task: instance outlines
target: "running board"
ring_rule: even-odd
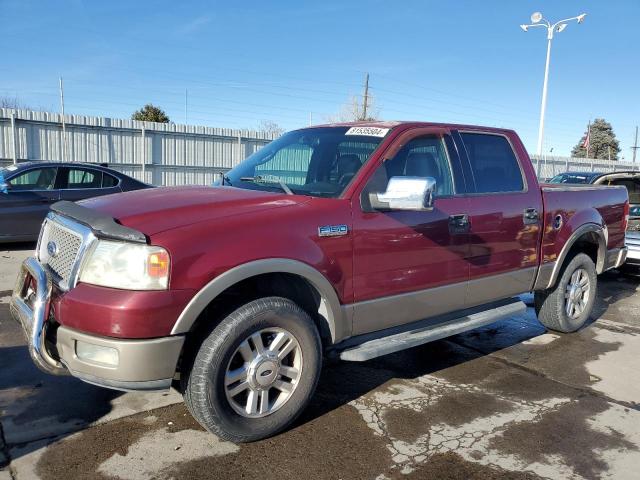
[[[340,359],[346,361],[366,361],[381,356],[396,352],[441,339],[481,327],[503,319],[525,314],[527,307],[521,300],[491,309],[471,314],[441,323],[385,336],[367,341],[354,347],[348,348],[340,352]]]

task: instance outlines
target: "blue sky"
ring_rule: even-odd
[[[288,129],[308,125],[311,112],[315,123],[324,122],[361,90],[365,72],[371,73],[370,88],[382,118],[474,123],[516,128],[531,153],[535,151],[546,46],[543,28],[524,33],[517,25],[527,22],[532,11],[541,10],[551,21],[587,12],[585,24],[572,24],[555,38],[552,49],[545,150],[564,156],[578,140],[590,118],[603,117],[611,122],[620,141],[624,158],[630,160],[635,125],[640,124],[640,73],[638,27],[640,0],[454,1],[271,1],[218,2],[134,1],[65,1],[0,0],[0,20],[4,36],[0,96],[16,96],[27,105],[58,111],[58,76],[64,77],[66,112],[125,118],[147,101],[161,106],[175,123],[185,123],[185,89],[188,93],[188,123],[235,128],[255,128],[261,120],[271,120]]]

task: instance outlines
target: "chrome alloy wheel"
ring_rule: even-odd
[[[565,296],[565,312],[568,317],[574,319],[579,317],[584,311],[589,300],[590,292],[590,282],[588,274],[585,269],[579,268],[571,276],[570,280],[566,287]]]
[[[279,409],[290,399],[298,384],[303,366],[302,350],[296,338],[289,332],[281,328],[265,328],[254,333],[242,342],[231,357],[225,373],[225,391],[227,400],[236,413],[249,418],[265,417]]]

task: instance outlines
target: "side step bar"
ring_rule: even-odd
[[[524,314],[527,307],[521,300],[505,305],[471,314],[441,323],[422,327],[370,340],[353,347],[348,348],[340,352],[340,359],[347,361],[364,361],[441,339],[487,325],[503,319]]]

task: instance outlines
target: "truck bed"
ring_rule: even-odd
[[[577,185],[555,184],[541,184],[544,209],[543,220],[543,232],[541,244],[541,264],[552,262],[556,261],[563,247],[567,241],[581,225],[592,223],[603,227],[607,233],[607,241],[606,248],[609,250],[623,247],[625,243],[625,232],[626,224],[625,211],[628,200],[628,194],[625,187],[616,186]]]

